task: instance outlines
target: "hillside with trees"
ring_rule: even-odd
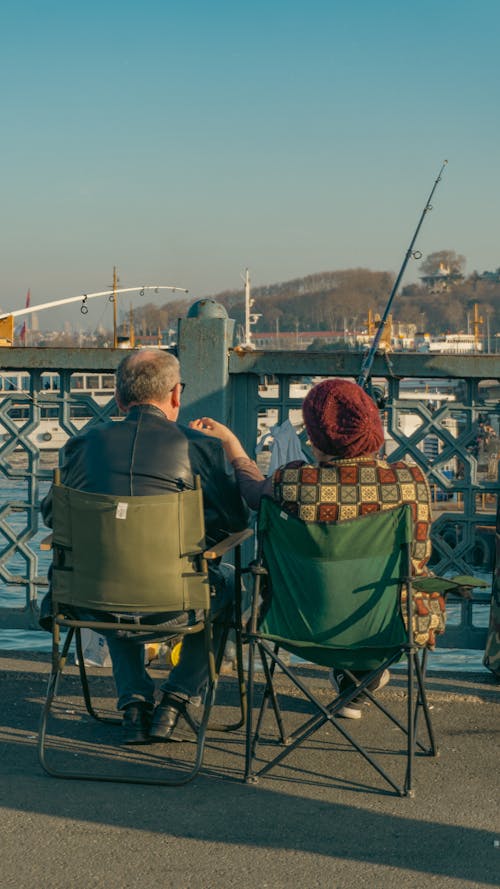
[[[382,314],[395,279],[393,273],[360,268],[320,272],[288,281],[252,288],[253,310],[261,316],[254,328],[254,332],[295,331],[360,330],[365,327],[368,311]],[[434,334],[466,332],[475,303],[493,335],[500,330],[500,269],[464,275],[465,257],[444,249],[428,256],[419,265],[420,283],[403,286],[393,303],[393,320],[416,325],[418,329]],[[135,329],[145,334],[155,334],[159,327],[175,326],[176,319],[186,313],[191,301],[179,300],[160,307],[148,305],[135,309]],[[244,292],[241,288],[210,295],[226,307],[230,316],[243,326],[244,320]]]

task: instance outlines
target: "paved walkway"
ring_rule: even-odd
[[[498,686],[490,675],[431,673],[428,686],[441,753],[437,760],[417,760],[415,799],[401,799],[387,792],[376,775],[357,754],[343,750],[337,735],[319,736],[275,775],[248,787],[241,782],[243,735],[210,735],[204,772],[191,784],[179,789],[57,780],[44,775],[37,762],[35,746],[37,724],[48,668],[48,656],[5,651],[0,658],[2,685],[0,783],[0,830],[2,838],[1,889],[224,889],[285,889],[346,889],[362,887],[393,889],[434,885],[444,889],[498,886],[500,870],[498,735]],[[157,769],[160,745],[132,750],[117,746],[119,729],[98,725],[80,716],[74,668],[70,668],[64,703],[58,712],[57,732],[80,739],[76,746],[67,740],[54,751],[91,770],[130,760],[131,766]],[[352,730],[376,746],[382,743],[381,726],[371,707]],[[100,702],[112,707],[113,693],[107,670],[92,671]],[[225,716],[233,714],[236,700],[233,678],[221,681],[221,699]],[[382,695],[402,702],[402,679],[397,674]],[[317,690],[325,687],[324,672],[310,671]],[[286,707],[293,715],[299,705],[291,696]],[[175,750],[193,745],[164,745]]]

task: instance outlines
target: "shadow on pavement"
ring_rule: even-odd
[[[35,738],[48,663],[29,663],[9,657],[0,659],[3,674],[4,704],[0,725],[2,747],[0,792],[4,813],[22,813],[30,824],[40,816],[67,825],[77,823],[143,833],[146,850],[152,835],[188,842],[195,860],[207,843],[216,848],[252,849],[301,852],[345,862],[360,862],[397,869],[401,873],[426,875],[459,879],[467,886],[498,884],[496,836],[493,830],[496,808],[494,786],[496,780],[493,704],[445,705],[438,709],[437,730],[445,754],[437,761],[418,760],[416,800],[402,799],[374,790],[356,759],[339,749],[341,776],[333,779],[323,744],[312,742],[292,765],[252,786],[241,783],[244,743],[243,734],[209,737],[206,770],[194,782],[181,789],[66,781],[45,776],[36,761]],[[116,746],[116,730],[88,721],[81,739],[83,755],[101,762],[126,759],[130,753]],[[129,755],[145,759],[158,756],[153,748]],[[226,685],[224,704],[233,697],[230,680]],[[99,693],[104,692],[108,678],[98,678]],[[105,694],[102,700],[112,707],[113,697]],[[74,716],[62,713],[61,724]]]

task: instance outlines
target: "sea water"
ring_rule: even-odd
[[[51,637],[49,633],[42,631],[0,629],[0,650],[50,651],[51,646]],[[27,482],[22,479],[10,479],[3,477],[0,481],[0,496],[2,505],[7,502],[27,502]],[[43,523],[40,516],[39,530],[26,546],[38,557],[38,576],[46,577],[51,560],[51,551],[39,551],[40,541],[51,531]],[[1,580],[0,585],[0,607],[25,607],[25,589]],[[18,537],[24,533],[26,528],[26,510],[14,510],[4,519],[7,523],[10,531]],[[21,554],[17,553],[8,562],[9,572],[14,575],[26,576],[26,563]],[[42,499],[50,487],[50,481],[40,482],[39,494]],[[0,544],[3,548],[7,541],[5,535],[0,532]],[[47,589],[41,586],[38,591],[40,602]]]

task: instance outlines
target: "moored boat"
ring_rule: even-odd
[[[21,431],[34,420],[36,424],[26,437],[40,450],[60,450],[72,433],[62,424],[65,395],[60,391],[60,376],[55,372],[43,372],[41,381],[43,389],[38,393],[35,401],[30,390],[30,376],[28,372],[19,371],[2,371],[0,375],[0,440],[7,441],[12,437],[12,433],[2,420],[3,415]],[[71,376],[70,393],[67,415],[69,429],[76,432],[92,419],[91,399],[101,407],[107,405],[114,395],[115,378],[113,373],[76,373]],[[118,408],[115,419],[119,419]]]

